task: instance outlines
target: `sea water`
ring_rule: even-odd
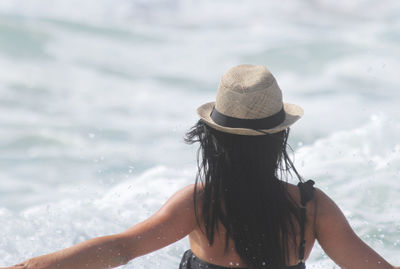
[[[55,251],[93,237],[120,232],[152,215],[174,192],[194,181],[196,170],[196,146],[184,145],[183,135],[198,119],[195,109],[203,103],[214,100],[220,77],[230,67],[242,63],[266,65],[275,75],[283,91],[285,102],[300,104],[305,109],[305,116],[292,127],[290,140],[297,168],[306,179],[310,178],[338,204],[359,236],[390,262],[400,264],[400,128],[399,98],[400,42],[400,2],[395,0],[337,0],[268,1],[248,0],[195,1],[187,0],[1,0],[0,8],[0,266],[15,264],[31,257]],[[132,261],[122,268],[177,268],[182,254],[189,246],[186,238],[168,247]],[[308,262],[309,268],[337,268],[317,244]]]

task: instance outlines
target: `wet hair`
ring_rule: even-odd
[[[219,230],[219,222],[226,228],[225,243],[225,252],[228,247],[228,238],[233,239],[236,251],[250,269],[272,268],[276,269],[285,268],[289,258],[289,247],[298,246],[296,239],[297,228],[300,222],[299,207],[288,193],[286,184],[283,180],[287,180],[287,176],[293,171],[301,182],[302,180],[287,153],[289,129],[277,133],[254,136],[237,135],[219,131],[208,126],[200,119],[189,131],[186,135],[185,142],[192,145],[198,141],[200,145],[197,158],[198,170],[194,193],[194,202],[196,218],[199,226],[205,234],[211,246],[214,242],[214,236]],[[199,193],[202,197],[202,202],[198,210]],[[203,184],[203,189],[199,192],[198,183]]]

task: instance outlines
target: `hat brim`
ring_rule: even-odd
[[[259,131],[253,129],[241,128],[235,128],[225,127],[220,125],[216,123],[211,119],[210,115],[214,106],[215,106],[215,102],[211,102],[204,104],[197,109],[197,113],[204,122],[211,127],[220,131],[233,134],[244,135],[252,135],[254,136],[259,135],[263,135],[263,133]],[[300,106],[293,104],[284,103],[285,119],[282,123],[273,128],[261,130],[266,133],[275,133],[283,130],[287,128],[301,118],[303,114],[303,110]]]

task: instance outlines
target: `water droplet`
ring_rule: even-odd
[[[303,146],[303,142],[301,141],[299,142],[298,143],[299,148],[300,147]]]

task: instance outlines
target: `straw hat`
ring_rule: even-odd
[[[245,135],[262,135],[266,133],[273,133],[278,132],[287,128],[299,119],[303,114],[303,109],[295,104],[282,103],[282,93],[274,77],[266,67],[243,64],[232,68],[222,76],[217,93],[216,102],[206,103],[198,108],[197,112],[203,121],[211,127],[220,131],[234,134]]]

